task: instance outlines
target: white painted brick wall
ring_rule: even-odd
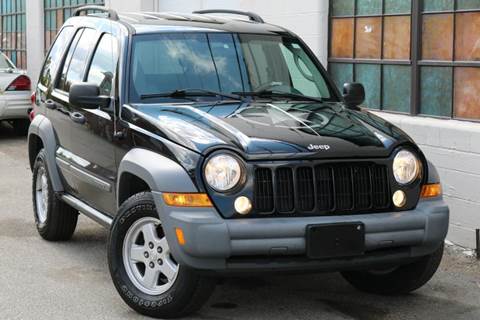
[[[396,124],[406,132],[417,142],[428,158],[438,169],[443,187],[445,199],[449,205],[451,212],[450,227],[448,236],[449,240],[457,244],[471,248],[475,248],[475,229],[480,227],[480,124],[465,121],[447,120],[391,114],[380,112],[376,113],[384,118]]]

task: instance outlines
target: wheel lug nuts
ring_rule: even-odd
[[[150,262],[149,265],[150,268],[154,268],[154,263],[152,262]]]
[[[151,241],[149,244],[149,248],[152,249],[153,249],[154,245]]]
[[[158,259],[157,261],[159,265],[162,265],[163,263],[162,259]]]
[[[148,252],[144,252],[144,256],[145,258],[149,258],[149,256]]]
[[[161,247],[157,247],[157,251],[158,253],[162,253],[162,251],[163,251]]]

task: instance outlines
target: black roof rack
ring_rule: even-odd
[[[195,11],[192,13],[197,14],[201,14],[218,13],[222,13],[239,15],[248,16],[251,21],[254,21],[260,23],[264,23],[264,21],[258,14],[250,12],[236,10],[220,9],[208,9],[206,10],[201,10]]]
[[[85,12],[91,10],[99,11],[105,13],[107,13],[108,18],[112,20],[119,20],[118,13],[114,10],[110,9],[100,6],[91,5],[87,6],[83,6],[79,8],[74,11],[73,16],[80,16],[81,13],[85,11]]]

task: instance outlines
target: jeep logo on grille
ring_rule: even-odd
[[[325,150],[325,151],[330,149],[330,146],[328,145],[324,145],[310,144],[307,148],[310,150]]]

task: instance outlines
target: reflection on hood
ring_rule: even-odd
[[[284,103],[233,103],[227,104],[193,106],[189,105],[141,104],[134,106],[137,115],[144,121],[155,127],[159,134],[175,142],[200,153],[212,147],[230,145],[248,154],[309,153],[318,157],[387,156],[396,145],[408,139],[402,131],[382,119],[367,112],[347,109],[336,103],[304,103],[300,104]]]

